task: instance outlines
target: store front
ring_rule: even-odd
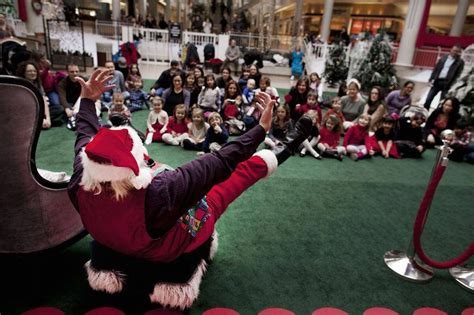
[[[357,35],[363,32],[369,31],[370,33],[375,34],[379,28],[384,28],[395,39],[400,38],[403,27],[403,13],[399,6],[392,4],[375,4],[335,3],[331,21],[331,34],[330,38],[334,38],[344,26],[348,29],[350,35]],[[304,33],[319,34],[324,10],[324,3],[305,3],[303,9],[303,17]],[[291,22],[294,17],[294,5],[277,11],[276,13],[280,28],[278,33],[291,34]]]

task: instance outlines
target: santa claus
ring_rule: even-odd
[[[189,308],[198,296],[200,282],[217,248],[216,222],[225,211],[229,204],[254,183],[274,172],[279,164],[286,160],[308,136],[313,122],[306,115],[297,122],[295,130],[288,135],[287,140],[272,150],[262,150],[255,153],[270,127],[274,102],[267,93],[261,93],[256,96],[262,115],[258,125],[240,137],[230,142],[217,152],[205,155],[174,170],[165,170],[150,168],[146,149],[136,131],[129,125],[101,129],[96,115],[94,103],[103,92],[112,88],[106,84],[110,78],[106,71],[96,70],[87,82],[78,77],[82,87],[80,109],[76,117],[77,139],[75,145],[74,171],[69,187],[70,198],[80,214],[85,227],[93,238],[91,260],[86,263],[89,283],[92,289],[110,294],[143,293],[151,302],[178,309]]]

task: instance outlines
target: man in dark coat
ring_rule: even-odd
[[[429,92],[425,102],[424,107],[429,110],[431,106],[431,102],[438,93],[441,92],[441,98],[443,99],[451,86],[461,74],[463,70],[464,65],[464,61],[460,58],[462,51],[461,45],[457,44],[452,47],[452,48],[449,54],[441,58],[437,63],[431,74],[429,81],[431,88]]]

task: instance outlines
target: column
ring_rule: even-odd
[[[171,17],[171,0],[166,0],[165,17],[165,21],[168,23],[170,21]]]
[[[334,3],[334,0],[325,0],[324,10],[320,33],[321,35],[321,39],[326,43],[327,43],[330,35],[331,23],[332,16]]]
[[[265,6],[265,1],[260,0],[260,6],[258,18],[259,34],[259,49],[262,51],[264,51],[264,19],[266,4]]]
[[[415,51],[416,40],[420,30],[420,26],[423,18],[426,0],[410,0],[406,18],[402,37],[400,43],[396,64],[403,66],[412,66],[412,62]]]
[[[157,5],[157,1],[153,1],[155,0],[149,2],[149,6],[148,13],[149,13],[154,17],[157,19],[157,23],[159,22],[158,15]]]
[[[268,24],[268,30],[267,34],[268,38],[268,44],[270,50],[272,48],[276,48],[275,45],[271,45],[273,44],[273,38],[275,21],[276,1],[277,0],[270,0],[270,8]]]
[[[300,32],[300,27],[302,18],[303,0],[297,0],[296,3],[295,15],[294,18],[292,28],[292,32],[293,40],[292,38],[293,47],[295,47],[296,46],[297,38]]]
[[[139,5],[140,12],[139,10],[141,18],[144,20],[146,19],[147,11],[147,0],[140,0],[140,7]]]
[[[120,20],[121,16],[120,7],[120,0],[112,0],[112,20]]]
[[[452,27],[449,35],[452,36],[461,36],[464,25],[466,18],[467,13],[470,5],[469,0],[459,0],[457,9],[456,14],[454,18]]]
[[[43,22],[43,16],[41,15],[37,15],[35,11],[33,10],[32,6],[28,4],[27,6],[26,4],[27,18],[26,25],[28,33],[33,34],[39,33],[43,33],[45,32]]]

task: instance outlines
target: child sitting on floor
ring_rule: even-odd
[[[377,129],[374,135],[369,138],[369,146],[374,152],[382,155],[383,157],[388,159],[390,156],[397,159],[400,158],[397,148],[396,144],[394,143],[395,139],[395,132],[394,128],[395,124],[395,121],[392,117],[393,113],[392,115],[387,115],[382,118],[382,124],[381,128]]]
[[[188,138],[184,139],[181,144],[184,149],[189,150],[193,150],[202,151],[203,143],[204,142],[209,125],[205,120],[204,113],[202,109],[198,108],[194,108],[192,111],[192,122],[188,123]]]
[[[168,114],[163,109],[163,100],[158,96],[153,96],[153,110],[149,113],[147,121],[147,126],[146,139],[145,144],[150,144],[153,142],[162,142],[162,136],[167,129],[168,120]]]
[[[293,128],[293,124],[290,118],[290,110],[287,104],[282,104],[277,106],[276,110],[276,114],[272,120],[272,124],[269,132],[267,136],[264,141],[265,145],[270,148],[273,148],[281,142],[284,141],[287,135]]]
[[[166,132],[163,134],[162,139],[164,143],[176,146],[180,145],[184,139],[188,138],[188,130],[187,123],[188,123],[186,115],[186,106],[183,104],[179,104],[175,106],[173,116],[169,118]]]
[[[417,113],[410,117],[404,117],[399,120],[399,127],[396,135],[396,139],[395,144],[397,145],[397,149],[399,153],[402,158],[420,158],[425,148],[423,144],[423,131],[421,125],[425,122],[424,117],[421,113]]]
[[[219,113],[215,112],[209,116],[209,124],[210,126],[207,131],[204,143],[203,144],[203,149],[204,153],[215,152],[221,149],[222,145],[226,144],[229,137],[229,134],[227,130]],[[202,153],[198,153],[198,155],[202,155]]]
[[[306,104],[301,105],[297,104],[295,108],[295,112],[301,115],[308,112],[310,110],[315,110],[317,113],[318,117],[318,121],[322,121],[322,112],[317,100],[318,100],[318,96],[317,93],[312,90],[308,92]]]
[[[317,146],[323,156],[328,157],[332,157],[342,161],[343,157],[346,153],[345,147],[339,145],[341,130],[342,127],[339,120],[337,116],[333,114],[327,117],[322,126],[320,130],[320,140]]]
[[[124,116],[131,122],[131,114],[129,110],[124,104],[124,98],[122,93],[115,92],[112,96],[112,104],[108,112],[109,117],[114,114],[120,114]],[[111,125],[110,121],[109,122]]]
[[[367,156],[369,157],[373,156],[375,152],[368,146],[369,142],[368,127],[369,129],[370,116],[362,114],[354,125],[348,129],[345,135],[344,139],[343,144],[347,152],[352,160],[357,161]]]
[[[141,79],[137,79],[133,81],[133,88],[130,90],[129,95],[130,93],[129,100],[129,104],[128,106],[131,112],[141,110],[146,107],[146,108],[150,108],[147,102],[148,96],[148,94],[141,89],[142,85]]]

